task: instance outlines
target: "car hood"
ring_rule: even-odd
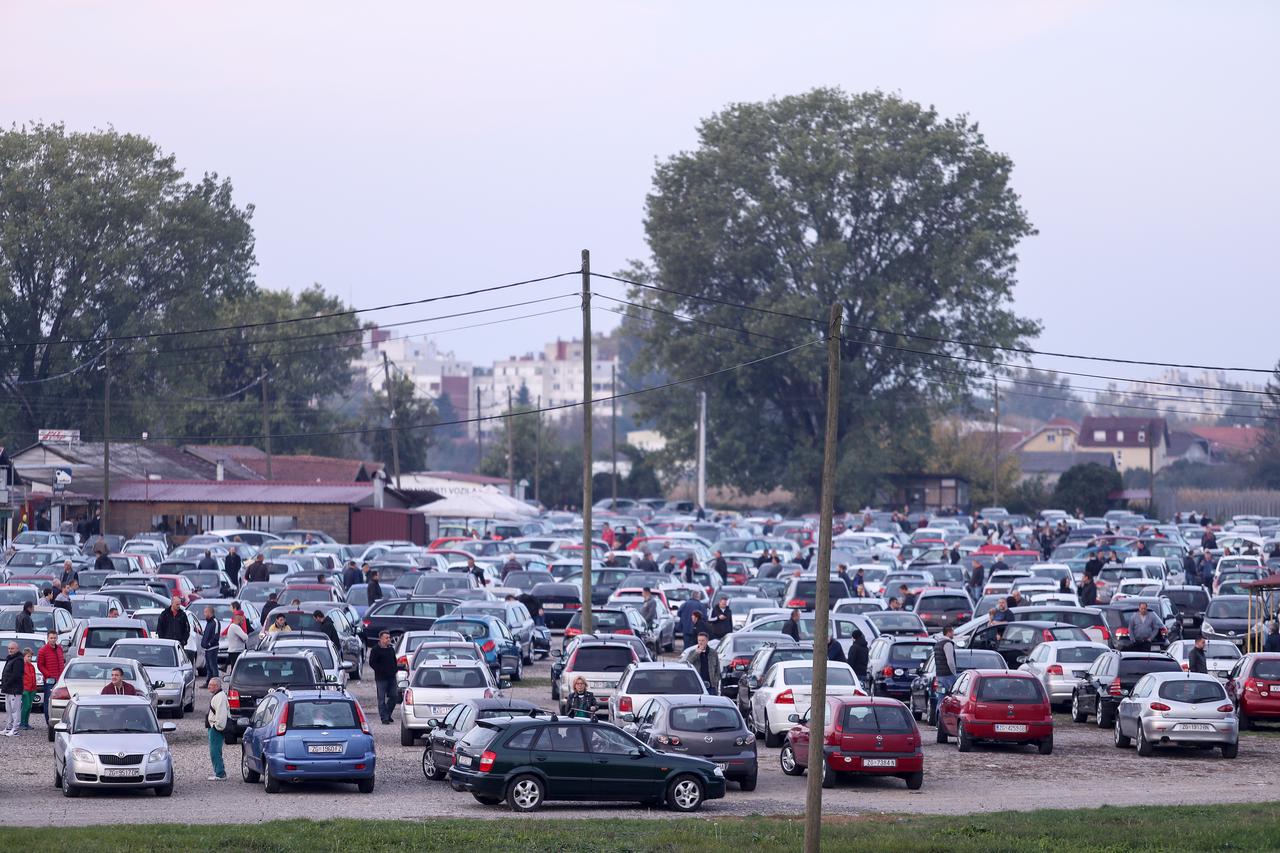
[[[83,748],[96,754],[103,753],[109,754],[122,752],[127,754],[146,753],[154,749],[166,746],[167,742],[162,734],[134,734],[105,733],[101,734],[71,734],[69,742],[71,748]]]
[[[85,695],[100,695],[109,682],[104,680],[84,679],[64,680],[61,685],[66,687],[72,696]],[[140,695],[148,695],[149,691],[137,682],[130,682]]]
[[[183,682],[183,677],[184,669],[179,667],[160,667],[148,665],[147,671],[154,681],[159,681],[167,683],[178,682]]]

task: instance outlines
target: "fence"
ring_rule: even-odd
[[[1206,513],[1216,521],[1228,519],[1235,515],[1248,514],[1268,516],[1280,516],[1280,491],[1263,489],[1231,490],[1188,488],[1165,490],[1157,488],[1157,503],[1163,516],[1171,516],[1175,512],[1190,513]]]

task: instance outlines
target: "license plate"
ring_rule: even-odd
[[[722,771],[727,771],[728,767],[727,763],[716,763],[716,767]]]
[[[1027,733],[1027,726],[1024,724],[995,724],[994,730],[999,733]]]
[[[897,760],[889,758],[885,759],[865,758],[862,761],[862,767],[884,767],[891,768],[896,767]]]
[[[312,744],[307,747],[309,753],[342,753],[345,747],[341,744]]]
[[[557,603],[544,603],[542,608],[547,609],[558,610],[563,609],[563,604]]]
[[[140,775],[138,769],[128,768],[109,768],[104,770],[103,775],[110,777],[136,777]]]
[[[471,767],[473,759],[469,756],[463,755],[459,755],[457,758],[457,764],[462,767]]]
[[[1194,618],[1183,618],[1183,626],[1194,626],[1195,622]]]
[[[1182,731],[1212,732],[1216,730],[1213,725],[1207,724],[1183,723],[1175,726],[1175,730]]]

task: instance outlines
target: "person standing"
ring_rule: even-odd
[[[108,549],[105,541],[100,540],[95,547],[97,554],[94,565],[95,571],[100,571],[109,572],[114,571],[114,565],[108,556]]]
[[[273,591],[268,594],[267,599],[260,611],[264,623],[269,621],[271,612],[275,609],[280,606],[278,599],[278,593]]]
[[[782,625],[781,632],[789,637],[798,643],[800,640],[799,627],[802,613],[799,609],[792,609],[787,621]]]
[[[728,583],[728,572],[727,561],[724,557],[721,551],[717,550],[714,557],[713,568],[720,576],[723,583]]]
[[[853,633],[852,642],[848,656],[848,662],[859,679],[865,682],[869,681],[867,671],[869,663],[869,647],[861,631],[855,629]]]
[[[657,618],[657,602],[650,587],[646,586],[642,589],[642,601],[640,609],[640,615],[644,620],[647,628],[653,631]]]
[[[30,601],[25,601],[15,620],[15,632],[21,634],[26,634],[35,633],[34,621],[32,615],[34,608],[34,604]]]
[[[715,650],[709,647],[709,635],[703,631],[698,633],[696,645],[685,651],[683,657],[684,661],[692,665],[698,672],[711,695],[718,695],[720,669],[718,656]]]
[[[616,540],[614,530],[608,522],[605,522],[602,529],[601,538],[605,544],[607,550],[612,551],[615,549],[615,544]]]
[[[381,600],[384,596],[380,583],[378,570],[372,568],[367,575],[367,584],[366,599],[370,607],[376,602]]]
[[[957,663],[954,636],[955,631],[953,626],[946,626],[935,643],[934,656],[938,692],[934,698],[935,702],[950,688],[959,672]]]
[[[1144,601],[1139,603],[1138,610],[1130,616],[1128,623],[1129,633],[1132,645],[1130,650],[1142,652],[1149,651],[1151,645],[1158,637],[1161,623],[1155,614],[1149,611],[1147,603]]]
[[[1086,574],[1080,587],[1078,592],[1078,596],[1081,606],[1086,607],[1094,606],[1097,601],[1097,587],[1093,576]]]
[[[46,724],[49,724],[49,717],[50,697],[53,687],[65,668],[66,662],[65,651],[58,642],[58,634],[54,631],[48,631],[46,644],[42,646],[37,654],[37,665],[43,678],[42,703]]]
[[[345,589],[349,591],[354,586],[362,582],[363,576],[355,560],[348,560],[342,575],[342,581]]]
[[[678,610],[679,627],[682,635],[683,645],[685,649],[692,647],[695,643],[697,634],[696,623],[706,617],[706,608],[702,601],[702,590],[692,590],[690,598],[682,602]]]
[[[230,583],[233,588],[238,587],[240,583],[240,572],[242,568],[243,562],[236,548],[232,547],[228,552],[224,560],[224,572]]]
[[[727,597],[722,596],[718,601],[708,620],[711,630],[714,634],[716,639],[722,639],[733,631],[733,614]]]
[[[204,658],[206,673],[206,681],[204,686],[208,688],[210,681],[219,676],[218,660],[219,642],[219,624],[216,618],[214,609],[210,606],[205,606],[204,611],[205,622],[202,630],[200,646]]]
[[[207,572],[217,571],[218,567],[216,561],[213,557],[210,549],[206,549],[197,566],[198,571]]]
[[[1280,623],[1273,620],[1268,622],[1268,632],[1264,641],[1263,652],[1273,653],[1280,652]]]
[[[972,560],[971,569],[969,577],[969,585],[970,597],[975,601],[981,598],[985,576],[985,572],[983,564],[981,560],[976,558]]]
[[[1205,651],[1206,639],[1202,636],[1195,640],[1193,646],[1188,655],[1188,672],[1208,674],[1207,661],[1207,657]]]
[[[369,663],[374,675],[380,721],[384,724],[390,724],[397,697],[397,664],[395,651],[390,642],[390,633],[385,630],[379,632],[377,645],[369,651]]]
[[[173,596],[169,607],[162,611],[157,622],[157,636],[161,639],[177,640],[181,646],[185,647],[190,636],[190,623],[186,613],[182,609],[179,596]]]
[[[326,619],[325,613],[321,610],[317,609],[312,613],[314,624],[314,629],[324,634],[333,646],[335,655],[341,658],[341,654],[342,644],[336,628],[330,621]]]
[[[839,642],[834,636],[830,636],[827,645],[827,657],[828,661],[835,662],[847,663],[847,659],[842,647]]]
[[[1105,564],[1101,557],[1101,551],[1095,551],[1089,558],[1086,563],[1083,570],[1086,577],[1096,578],[1101,571]]]
[[[227,698],[223,692],[220,679],[216,677],[209,681],[210,698],[209,709],[206,716],[206,724],[211,765],[213,773],[208,777],[208,781],[222,781],[227,778],[223,758],[223,751],[225,740],[224,732],[229,721],[229,707]]]
[[[32,730],[29,722],[30,714],[37,692],[36,665],[33,656],[33,651],[30,647],[23,650],[23,692],[20,728],[24,730]]]
[[[248,633],[246,626],[244,611],[235,610],[232,615],[231,621],[222,634],[227,640],[228,663],[228,674],[232,672],[238,658],[247,649]]]
[[[19,733],[23,685],[23,659],[16,642],[10,641],[7,647],[8,653],[0,674],[0,692],[4,698],[7,717],[6,727],[0,734],[10,737],[15,736]]]
[[[71,560],[68,559],[63,562],[63,568],[59,578],[61,585],[65,589],[72,580],[77,578],[78,573],[74,570],[74,566]]]

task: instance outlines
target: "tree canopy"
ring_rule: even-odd
[[[1095,463],[1086,463],[1073,466],[1063,473],[1056,484],[1053,496],[1053,505],[1072,513],[1079,510],[1088,515],[1101,515],[1108,510],[1108,494],[1122,488],[1122,478],[1119,472],[1101,466]]]

